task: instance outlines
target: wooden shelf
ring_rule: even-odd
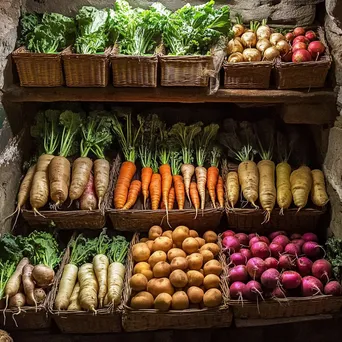
[[[272,104],[293,103],[333,103],[336,101],[334,92],[330,89],[321,89],[309,91],[285,90],[277,90],[221,89],[214,95],[207,95],[207,89],[197,88],[170,88],[166,87],[150,88],[115,88],[111,86],[104,88],[69,88],[65,87],[51,88],[27,88],[16,86],[12,86],[4,91],[4,98],[9,101],[16,102],[47,102],[70,101],[105,102],[159,102],[190,103],[262,103]]]

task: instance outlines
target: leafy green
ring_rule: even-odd
[[[212,148],[210,160],[210,165],[213,167],[218,167],[221,155],[221,150],[219,146],[215,146]]]
[[[96,252],[96,254],[106,254],[109,247],[110,239],[108,235],[107,236],[106,231],[105,229],[100,233],[99,237],[95,238]]]
[[[113,237],[107,253],[110,263],[117,262],[124,264],[128,252],[129,242],[122,236],[118,235],[114,237]]]
[[[214,6],[215,2],[211,0],[205,4],[197,6],[186,5],[171,14],[165,23],[163,29],[163,41],[168,50],[171,55],[207,55],[212,47],[219,42],[220,37],[224,36],[228,36],[231,27],[230,16],[230,11],[228,6],[223,6],[217,9]]]
[[[76,239],[72,240],[71,244],[70,242],[71,253],[69,261],[69,264],[73,264],[79,267],[80,266],[85,263],[88,262],[95,256],[96,252],[96,240],[94,239],[89,239],[85,238],[82,234],[79,234]]]
[[[342,280],[342,239],[339,239],[335,237],[332,237],[327,240],[326,245],[327,258],[330,262],[332,264],[332,268],[333,272],[335,278],[341,282]]]
[[[212,142],[214,141],[217,135],[219,129],[219,125],[215,124],[210,124],[206,126],[205,126],[201,133],[202,134],[197,135],[195,139],[197,165],[200,166],[204,166],[204,164],[207,158],[208,153],[211,147]]]
[[[24,13],[21,18],[20,20],[21,30],[21,36],[18,42],[21,45],[28,45],[28,35],[32,32],[33,32],[36,27],[41,23],[41,15],[34,13]]]
[[[4,291],[7,283],[10,278],[13,274],[16,268],[17,263],[16,263],[12,261],[1,261],[0,259],[0,298],[3,298],[4,296]]]
[[[179,175],[181,167],[182,161],[182,157],[180,153],[176,151],[172,150],[170,154],[170,163],[172,175]]]
[[[170,145],[169,132],[166,127],[166,125],[164,122],[160,122],[159,127],[159,132],[158,147],[159,159],[161,163],[161,165],[168,164],[169,164],[171,150],[170,149]]]

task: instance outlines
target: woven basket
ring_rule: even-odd
[[[110,59],[112,67],[113,83],[114,87],[157,87],[157,72],[158,60],[157,56],[131,56],[112,53],[110,56]]]
[[[224,88],[257,89],[265,89],[269,88],[271,75],[271,71],[273,67],[273,62],[264,61],[262,62],[250,62],[232,63],[224,62],[223,66],[224,72]]]
[[[318,37],[325,46],[325,53],[318,61],[304,62],[300,63],[284,62],[279,60],[276,62],[275,71],[276,85],[278,89],[313,88],[324,87],[326,78],[331,65],[331,58],[328,46],[326,42],[323,29],[320,27],[317,29]]]
[[[161,86],[174,86],[203,87],[207,87],[209,82],[209,74],[213,66],[213,61],[212,56],[159,56],[159,60],[161,65]]]
[[[52,54],[36,53],[31,53],[22,46],[13,52],[12,55],[14,61],[18,72],[21,86],[26,87],[58,87],[63,85],[64,83],[62,68],[61,53]]]
[[[129,280],[132,276],[134,263],[130,247],[128,257],[127,271],[125,278],[125,284],[123,296],[123,311],[122,322],[124,330],[129,332],[136,331],[156,330],[165,329],[185,329],[208,328],[229,327],[232,322],[232,315],[229,310],[228,306],[226,302],[228,298],[226,297],[227,285],[225,277],[221,277],[221,289],[223,296],[223,302],[221,306],[217,308],[213,308],[178,310],[171,310],[167,312],[161,312],[155,309],[136,310],[129,307],[129,303],[131,295],[131,289],[129,285]],[[135,234],[132,239],[131,246],[139,242],[139,234]],[[219,256],[224,258],[223,253]]]
[[[120,169],[121,162],[119,154],[114,161],[111,171],[110,184],[109,189],[111,189],[107,198],[106,213],[109,217],[114,228],[118,230],[125,231],[141,232],[149,230],[152,225],[159,225],[165,228],[172,226],[174,228],[180,225],[185,225],[190,228],[200,231],[209,229],[215,229],[220,223],[224,208],[211,208],[211,204],[209,202],[209,196],[206,196],[208,200],[206,207],[203,211],[199,210],[196,218],[196,213],[194,209],[174,210],[169,210],[169,224],[167,223],[166,216],[166,211],[161,209],[155,210],[143,209],[143,202],[140,197],[132,209],[126,210],[113,209],[113,195]]]
[[[83,311],[58,311],[54,309],[54,304],[57,294],[64,267],[68,262],[70,258],[70,242],[64,254],[60,269],[60,271],[56,278],[56,282],[53,286],[49,300],[48,309],[53,319],[62,333],[87,334],[121,332],[121,315],[118,309],[114,310],[109,308],[99,309],[96,314]]]
[[[112,48],[107,48],[103,54],[79,54],[73,53],[71,47],[66,48],[62,54],[63,65],[67,87],[105,87],[108,85],[109,73],[109,61],[108,57]]]

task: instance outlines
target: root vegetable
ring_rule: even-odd
[[[245,248],[241,248],[239,252],[239,253],[243,255],[246,261],[247,262],[251,257],[252,259],[252,255],[249,249]]]
[[[183,310],[188,308],[189,306],[189,299],[187,295],[184,291],[178,291],[174,293],[172,297],[172,303],[171,305],[173,310]]]
[[[215,243],[207,243],[201,247],[200,251],[207,250],[211,251],[215,257],[219,254],[220,249],[219,246]]]
[[[235,37],[240,37],[245,31],[245,27],[241,24],[243,23],[237,23],[233,25],[232,30],[234,34]]]
[[[183,164],[181,167],[181,171],[183,176],[186,194],[191,205],[192,201],[190,197],[190,187],[191,179],[195,171],[195,167],[193,165],[189,164]]]
[[[330,262],[324,259],[319,259],[314,262],[312,266],[312,275],[320,280],[321,282],[326,283],[328,282],[332,275],[332,266]]]
[[[234,253],[230,255],[230,262],[234,264],[233,265],[237,266],[238,265],[245,265],[247,261],[246,257],[240,253]]]
[[[79,157],[73,162],[72,169],[72,175],[70,187],[69,192],[69,196],[72,201],[80,198],[84,192],[88,183],[93,163],[91,159],[87,157]]]
[[[195,220],[197,217],[198,210],[200,207],[200,199],[199,194],[197,188],[197,186],[195,182],[191,182],[190,187],[190,194],[191,202],[193,205],[195,209]]]
[[[161,175],[158,173],[153,173],[149,189],[150,193],[151,205],[152,210],[157,210],[159,207],[159,205],[161,197],[161,191],[162,193],[161,186]]]
[[[236,52],[232,54],[228,57],[228,62],[231,63],[237,63],[244,62],[244,58],[242,53],[238,52]]]
[[[234,236],[227,236],[222,240],[222,244],[224,248],[224,251],[226,251],[229,253],[238,252],[240,249],[240,242],[238,238]]]
[[[164,161],[163,159],[163,163],[164,164],[159,167],[159,171],[161,176],[162,186],[162,202],[164,203],[166,210],[167,215],[168,217],[169,204],[168,200],[169,194],[172,184],[172,179],[171,168],[169,164],[166,162],[168,162],[167,157]]]
[[[226,183],[228,205],[232,208],[234,208],[234,207],[238,201],[239,197],[240,188],[239,183],[239,177],[237,172],[233,171],[229,172],[228,171]]]
[[[280,52],[275,46],[271,46],[265,50],[263,55],[263,59],[269,61],[273,61],[278,57],[280,56]]]
[[[179,211],[184,209],[185,197],[185,188],[183,180],[183,177],[179,175],[173,175],[173,183],[175,191],[176,198]]]
[[[202,289],[198,287],[192,286],[187,290],[187,295],[189,299],[190,303],[197,304],[201,303],[203,299],[204,293]]]
[[[262,288],[259,282],[258,282],[254,280],[250,280],[246,285],[244,289],[245,290],[243,294],[243,296],[249,300],[254,301],[259,299],[257,298],[261,297],[263,300],[262,293]]]
[[[62,156],[55,156],[50,162],[48,169],[49,174],[50,192],[50,196],[52,200],[55,204],[58,207],[66,201],[68,197],[68,191],[70,183],[70,169],[71,165],[68,159]]]
[[[205,244],[205,240],[203,238],[197,237],[195,238],[198,243],[200,248]]]
[[[33,295],[34,301],[29,300],[26,296],[26,301],[27,305],[33,306],[37,304],[38,305],[43,304],[46,298],[46,294],[44,290],[45,289],[39,288],[35,288],[33,291]]]
[[[125,204],[122,208],[122,210],[127,210],[133,207],[137,200],[141,190],[141,181],[137,180],[133,180],[131,184],[130,185],[127,198],[127,202]]]
[[[209,261],[203,266],[204,275],[213,274],[220,275],[222,271],[222,267],[221,263],[217,260],[214,259]]]
[[[152,248],[153,251],[163,251],[166,253],[173,247],[173,243],[171,239],[165,236],[161,236],[156,238],[153,243]]]
[[[158,278],[169,277],[169,276],[171,272],[171,265],[164,261],[158,261],[153,268],[153,274],[155,278]]]
[[[258,40],[263,39],[269,39],[271,35],[271,30],[269,26],[267,24],[267,20],[263,18],[261,26],[258,27],[256,31],[257,38]]]
[[[133,260],[136,262],[147,261],[149,258],[151,253],[146,243],[136,243],[132,248],[132,252]]]
[[[285,40],[280,40],[282,41],[277,42],[276,47],[279,51],[281,56],[283,56],[289,53],[291,49],[291,47],[289,43]]]
[[[242,282],[239,281],[232,283],[229,289],[230,295],[232,299],[237,299],[241,300],[243,299],[243,295],[246,291],[246,285]]]
[[[171,305],[172,301],[172,296],[166,293],[162,293],[158,295],[154,301],[154,308],[161,311],[168,311]]]
[[[297,259],[296,263],[297,269],[300,275],[303,277],[311,274],[311,271],[313,263],[311,260],[306,257],[301,257]]]
[[[244,198],[249,202],[256,208],[258,207],[255,203],[258,198],[259,178],[257,165],[252,161],[244,161],[239,164],[238,171],[239,180]]]
[[[188,268],[191,270],[198,270],[202,268],[203,264],[203,256],[199,253],[193,253],[186,258],[188,262]]]
[[[152,226],[149,230],[148,235],[148,239],[153,240],[154,240],[158,237],[162,236],[163,235],[163,231],[161,227],[154,225],[156,226]]]
[[[309,233],[305,233],[302,235],[302,239],[306,242],[312,241],[317,242],[318,242],[318,238],[316,234],[308,232]]]
[[[250,31],[246,31],[248,32],[243,33],[241,37],[241,39],[243,46],[247,48],[251,48],[255,47],[255,46],[257,42],[257,38],[255,33]],[[245,48],[244,52],[246,50]]]
[[[258,40],[258,41],[256,45],[256,47],[262,54],[264,53],[266,49],[270,48],[272,45],[268,39],[262,39]]]
[[[129,284],[132,289],[133,290],[138,292],[141,291],[145,291],[147,287],[148,280],[147,279],[143,274],[139,273],[137,273],[132,276],[129,281]]]
[[[199,251],[200,253],[203,257],[203,262],[204,264],[210,260],[214,259],[214,255],[211,251],[207,250],[201,250]]]
[[[110,167],[109,162],[105,159],[96,159],[94,162],[94,179],[95,189],[96,195],[98,199],[98,208],[100,209],[105,195],[108,189],[109,181],[109,175]]]
[[[160,250],[153,252],[151,256],[150,257],[149,256],[148,263],[151,267],[152,268],[159,262],[163,261],[164,263],[167,259],[167,256],[165,252]]]
[[[176,288],[182,288],[186,286],[188,282],[188,279],[186,274],[183,270],[177,269],[171,273],[169,278],[172,285]]]
[[[311,171],[312,179],[311,198],[313,203],[318,206],[322,207],[328,203],[329,199],[326,190],[324,178],[324,175],[322,171],[317,169]]]
[[[80,290],[79,297],[80,305],[83,310],[95,312],[97,308],[98,304],[98,297],[97,297],[99,286],[98,288],[98,283],[94,271],[93,264],[89,263],[86,263],[79,268],[78,274],[78,278],[80,285]]]
[[[227,47],[227,51],[228,55],[230,55],[237,52],[242,53],[244,49],[243,45],[242,44],[240,39],[232,38],[228,43]]]
[[[244,50],[243,53],[244,60],[250,62],[261,61],[262,56],[261,55],[260,51],[255,48],[248,48]]]
[[[325,47],[323,43],[319,41],[312,41],[314,42],[310,42],[308,46],[308,50],[310,53],[313,59],[317,60],[319,56],[323,54],[325,50]]]
[[[307,62],[312,60],[312,56],[311,56],[310,52],[309,52],[305,49],[298,49],[293,52],[292,58],[292,62],[296,63]]]
[[[73,289],[74,289],[77,278],[78,272],[78,268],[76,265],[72,264],[68,263],[70,264],[65,265],[62,276],[59,286],[58,292],[56,297],[54,305],[57,310],[65,310],[68,308]]]
[[[174,289],[169,279],[167,278],[160,278],[158,279],[153,279],[149,281],[147,287],[147,291],[151,293],[154,296],[152,297],[156,297],[161,293],[167,293],[171,295],[173,295],[174,291]]]
[[[148,292],[142,291],[144,292],[140,292],[134,296],[131,300],[131,304],[130,304],[133,309],[149,309],[153,308],[154,303],[154,299],[152,295]]]
[[[261,281],[262,285],[269,289],[275,289],[277,286],[279,282],[280,276],[280,274],[276,269],[272,268],[268,268],[261,276]]]
[[[153,172],[152,168],[148,166],[149,167],[143,167],[141,171],[141,176],[142,190],[144,207],[146,210],[146,204],[149,194],[149,188],[151,181],[153,173]]]
[[[248,280],[248,274],[247,269],[245,265],[239,265],[229,269],[228,274],[229,283],[230,282],[234,282],[238,281],[245,282]]]
[[[204,293],[203,300],[204,306],[208,307],[210,308],[215,307],[220,305],[222,301],[222,295],[221,291],[215,288],[211,288]]]
[[[269,39],[271,44],[275,46],[278,42],[285,39],[285,37],[280,33],[272,33]]]
[[[114,304],[114,306],[120,305],[119,304],[121,299],[122,291],[123,291],[125,271],[125,267],[122,263],[118,261],[113,261],[115,262],[111,262],[108,268],[108,301],[110,304]],[[147,276],[145,271],[141,273]],[[151,273],[151,278],[152,276],[152,271],[150,271]]]
[[[269,246],[270,251],[272,256],[276,258],[279,257],[279,256],[282,252],[283,254],[284,248],[282,245],[272,242]]]
[[[254,257],[258,257],[262,259],[266,259],[266,258],[271,256],[271,254],[270,250],[268,246],[265,242],[260,241],[255,243],[251,246],[251,252],[253,256]]]
[[[171,265],[171,271],[173,271],[177,269],[186,270],[188,267],[188,260],[184,257],[175,257],[171,262],[170,267]]]
[[[216,233],[214,231],[208,230],[210,231],[206,231],[203,235],[203,237],[206,243],[216,243],[218,238]]]
[[[266,266],[264,262],[261,258],[257,257],[252,257],[254,258],[249,259],[246,265],[246,268],[249,275],[252,279],[259,279],[264,271],[266,271]]]
[[[33,280],[32,273],[34,266],[30,264],[26,264],[23,269],[22,278],[23,287],[25,295],[27,299],[27,302],[30,302],[37,307],[37,303],[34,294],[35,285]]]
[[[151,269],[151,266],[146,262],[140,262],[135,265],[133,270],[133,274],[141,273],[141,274],[145,275],[145,276],[148,280],[152,279],[153,275],[153,273]]]
[[[277,268],[279,263],[277,259],[273,257],[269,257],[264,260],[265,264],[265,265],[267,269],[274,268],[276,269]]]
[[[70,303],[67,309],[69,311],[81,311],[81,305],[80,307],[79,297],[80,287],[79,282],[77,282],[74,287],[74,288],[70,297]]]
[[[302,279],[298,272],[292,271],[285,271],[281,274],[280,281],[281,283],[285,289],[294,289],[300,286]]]
[[[304,297],[319,295],[323,294],[323,285],[320,280],[312,276],[307,276],[302,279],[301,286],[301,292]]]
[[[21,310],[22,307],[25,306],[26,300],[26,298],[24,294],[19,292],[13,296],[9,298],[9,308],[13,309],[17,307],[18,311],[15,315],[16,315],[20,314]]]
[[[285,247],[289,242],[290,244],[290,241],[287,236],[280,234],[281,235],[277,235],[272,241],[272,243],[278,244],[282,246],[284,249]]]
[[[99,286],[98,295],[98,300],[99,308],[102,308],[104,299],[108,291],[108,284],[107,279],[108,281],[107,275],[108,273],[109,261],[107,256],[103,254],[97,254],[93,259],[93,265],[97,281]]]
[[[303,244],[302,249],[303,254],[310,258],[315,258],[319,256],[321,247],[317,242],[312,241],[308,241]]]
[[[45,265],[41,264],[39,264],[34,267],[32,271],[32,275],[38,286],[44,288],[48,287],[52,284],[54,279],[55,273],[51,268]]]
[[[291,171],[291,166],[286,162],[282,162],[276,165],[276,173],[277,203],[281,210],[280,213],[282,214],[284,210],[289,208],[291,204],[292,200],[292,196],[290,179]]]
[[[331,281],[327,283],[324,288],[324,294],[327,295],[340,296],[342,293],[342,288],[339,282],[337,281]]]
[[[187,227],[183,226],[177,226],[172,233],[172,239],[177,246],[177,247],[181,247],[184,240],[188,237],[189,237],[189,230]]]
[[[205,276],[203,280],[203,285],[206,290],[207,290],[211,288],[219,288],[220,284],[220,279],[217,275],[213,274],[209,274]]]
[[[219,204],[219,205],[222,209],[224,206],[224,189],[223,180],[221,176],[219,176],[218,179],[218,181],[216,185],[216,189],[217,197]]]
[[[7,300],[7,298],[15,296],[18,292],[19,291],[22,280],[22,275],[24,267],[28,264],[29,264],[29,262],[28,258],[23,258],[19,263],[17,266],[15,271],[9,279],[5,287],[4,293]]]
[[[168,261],[171,262],[172,262],[173,259],[177,257],[181,257],[185,258],[186,256],[186,254],[182,249],[178,248],[172,248],[172,249],[168,251],[167,256]],[[165,259],[164,261],[166,261]]]
[[[198,287],[202,285],[204,281],[204,277],[202,273],[196,270],[191,270],[189,271],[188,271],[186,275],[187,275],[188,281],[188,286],[198,286]]]
[[[199,249],[199,245],[196,239],[191,237],[189,237],[185,239],[182,244],[182,248],[187,254],[191,254],[197,252]]]
[[[201,210],[204,210],[205,202],[205,188],[207,181],[207,170],[205,167],[201,166],[197,166],[195,170],[197,183],[197,189],[200,197],[201,203]]]
[[[80,206],[81,210],[94,210],[98,207],[98,202],[95,195],[94,180],[93,176],[90,172],[87,183],[84,191],[80,198]]]
[[[199,236],[196,230],[190,230],[189,233],[189,237],[193,237],[194,238],[199,237]]]

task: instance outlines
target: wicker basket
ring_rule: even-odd
[[[209,74],[213,66],[213,60],[212,56],[163,56],[158,56],[161,66],[161,86],[174,86],[203,87],[207,87],[209,82]]]
[[[131,56],[112,53],[110,56],[110,59],[112,67],[113,83],[114,87],[157,87],[157,72],[158,60],[157,56]]]
[[[18,72],[21,86],[26,87],[58,87],[63,85],[64,83],[62,68],[61,53],[52,54],[34,53],[27,51],[25,47],[20,47],[12,53],[12,56]]]
[[[221,306],[217,308],[213,308],[178,310],[171,310],[167,312],[161,312],[155,309],[136,310],[129,307],[129,303],[131,295],[131,290],[129,284],[129,280],[132,275],[134,263],[132,257],[131,248],[128,255],[127,273],[126,271],[123,299],[124,302],[123,307],[124,307],[122,321],[123,327],[126,332],[166,329],[185,329],[208,328],[229,327],[232,322],[232,315],[226,302],[227,300],[226,294],[227,290],[227,284],[225,278],[221,276],[221,288],[223,296],[223,302]],[[132,239],[131,246],[139,242],[139,234],[135,234]],[[222,254],[221,257],[225,258]]]
[[[232,63],[224,62],[223,66],[224,72],[224,88],[257,89],[265,89],[269,88],[271,75],[271,71],[273,67],[273,62],[264,61],[262,62],[252,62]]]
[[[297,63],[277,61],[275,68],[276,85],[278,89],[313,88],[324,87],[326,78],[331,65],[331,57],[329,53],[329,49],[325,39],[324,31],[320,26],[317,30],[318,36],[321,41],[325,46],[325,54],[317,61]]]
[[[120,310],[115,310],[108,308],[97,310],[96,314],[83,311],[58,311],[54,309],[54,304],[57,294],[64,267],[68,263],[70,256],[70,247],[68,246],[66,250],[60,267],[60,271],[56,278],[56,281],[52,289],[50,299],[49,297],[48,309],[53,319],[62,333],[87,334],[121,332],[121,317]]]
[[[63,65],[67,87],[105,87],[108,85],[109,73],[109,61],[108,57],[112,48],[107,48],[103,54],[77,54],[72,52],[72,48],[70,47],[64,50],[62,54]]]

